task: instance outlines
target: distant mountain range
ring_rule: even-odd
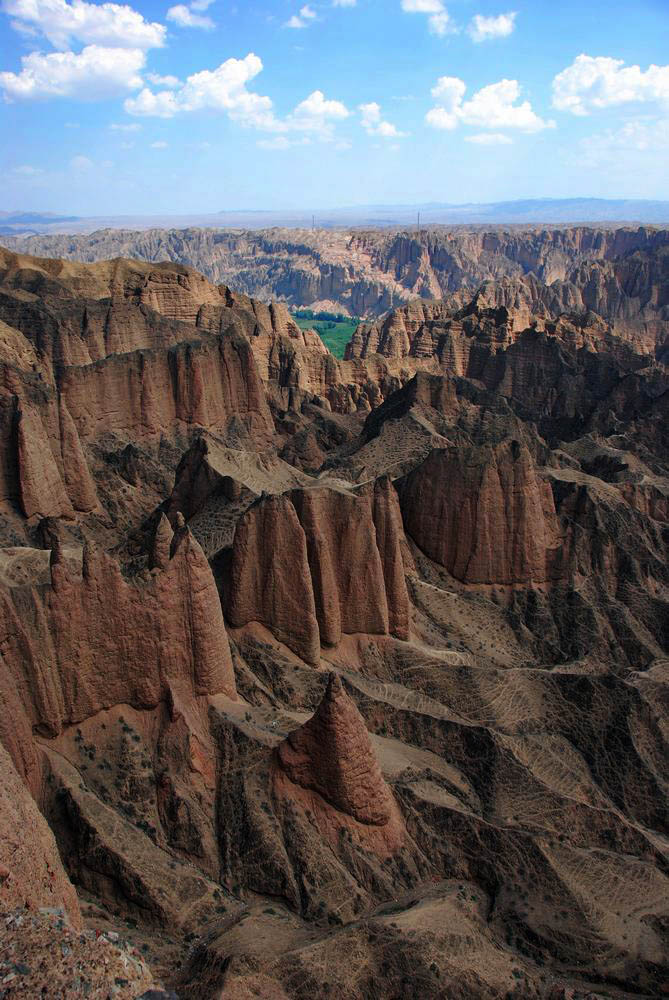
[[[530,199],[489,203],[349,206],[337,209],[268,211],[260,210],[221,211],[213,214],[81,217],[29,211],[0,212],[0,235],[20,235],[50,233],[85,233],[103,229],[124,229],[185,228],[198,227],[255,230],[275,227],[303,229],[315,228],[386,227],[417,225],[420,213],[420,225],[452,225],[610,223],[637,223],[662,225],[669,222],[669,201],[581,198],[568,199]]]

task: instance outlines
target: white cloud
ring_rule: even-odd
[[[28,179],[38,177],[44,174],[43,169],[28,164],[16,166],[12,169],[12,173],[17,176]]]
[[[428,15],[428,26],[431,33],[440,36],[456,33],[458,29],[453,23],[447,10],[441,0],[401,0],[401,7],[404,12],[424,14]]]
[[[126,100],[124,107],[132,115],[171,118],[177,114],[208,109],[226,112],[230,118],[245,126],[280,134],[295,132],[309,133],[326,140],[332,138],[333,124],[348,117],[350,112],[341,102],[327,99],[321,91],[315,91],[304,100],[284,120],[275,116],[272,99],[248,90],[247,86],[262,70],[262,60],[251,52],[243,59],[229,59],[214,70],[205,70],[190,76],[181,87],[154,92],[145,86],[139,94]]]
[[[130,132],[135,132],[140,131],[142,126],[137,123],[111,123],[108,128],[113,131]]]
[[[21,58],[22,68],[18,74],[11,72],[0,72],[0,87],[9,99],[25,99],[51,97],[73,97],[83,100],[92,100],[112,97],[141,87],[142,79],[140,74],[145,62],[145,53],[139,49],[106,48],[92,45],[84,48],[80,53],[62,52],[46,54],[35,52]]]
[[[2,11],[16,20],[14,26],[21,30],[42,34],[57,49],[66,50],[74,39],[84,44],[145,50],[164,45],[166,34],[166,28],[159,23],[147,22],[141,14],[129,6],[109,2],[100,4],[89,3],[84,0],[74,0],[70,3],[65,0],[2,0]]]
[[[262,70],[262,61],[251,52],[243,60],[229,59],[213,71],[205,70],[190,76],[180,88],[155,93],[145,87],[138,96],[125,101],[125,108],[130,114],[164,117],[172,117],[178,113],[207,109],[224,110],[237,119],[251,125],[271,124],[274,119],[271,99],[248,91],[245,86]]]
[[[180,4],[168,9],[166,18],[181,27],[188,28],[196,28],[206,30],[212,30],[215,26],[214,21],[209,17],[203,14],[193,12],[195,8]]]
[[[299,14],[291,16],[288,21],[284,22],[284,27],[292,29],[302,29],[308,27],[310,22],[317,19],[316,11],[307,3],[300,9]]]
[[[475,144],[488,146],[501,145],[510,145],[513,141],[510,137],[502,133],[479,133],[466,136],[465,141]]]
[[[633,159],[639,160],[638,154],[651,154],[659,161],[655,154],[660,153],[666,155],[669,151],[669,120],[654,120],[646,122],[630,122],[615,130],[609,130],[586,137],[579,142],[579,162],[588,167],[597,167],[606,166],[607,170]]]
[[[268,150],[277,150],[282,151],[287,150],[296,146],[310,145],[311,141],[308,137],[304,137],[291,139],[283,135],[279,135],[268,139],[262,139],[257,141],[256,145],[260,148]]]
[[[456,77],[441,77],[431,92],[437,104],[426,114],[426,122],[436,129],[452,130],[462,124],[489,130],[514,129],[530,133],[553,127],[555,122],[545,121],[535,113],[527,100],[519,103],[521,91],[518,81],[506,79],[482,88],[468,101],[463,100],[466,90],[465,82]]]
[[[152,72],[145,74],[147,80],[155,85],[173,89],[179,86],[181,82],[176,76],[170,75],[162,75]]]
[[[73,170],[77,172],[84,172],[93,168],[93,162],[86,155],[77,155],[70,160],[70,165]]]
[[[350,111],[339,101],[326,99],[322,91],[316,90],[300,103],[284,122],[279,123],[279,129],[311,133],[326,141],[333,137],[333,123],[349,118]]]
[[[333,0],[333,7],[353,7],[357,5],[357,0]]]
[[[584,116],[595,110],[635,102],[652,102],[669,103],[669,66],[650,65],[646,71],[642,71],[639,65],[625,66],[624,61],[608,57],[592,57],[581,53],[572,64],[556,76],[553,81],[553,107],[563,111],[569,111],[576,115]]]
[[[155,94],[146,87],[135,97],[126,99],[124,106],[125,110],[130,114],[141,116],[148,116],[170,118],[177,114],[180,109],[175,98],[175,94],[171,91],[162,91]]]
[[[374,102],[359,105],[358,109],[361,114],[361,125],[369,135],[387,138],[398,138],[403,137],[404,133],[400,132],[394,125],[382,119],[381,109],[378,103]]]
[[[507,37],[513,33],[517,12],[509,12],[507,13],[488,17],[480,15],[475,15],[468,27],[467,31],[474,42],[479,43],[489,40]]]
[[[151,148],[160,150],[168,148],[168,143],[164,141],[156,141],[151,144]]]

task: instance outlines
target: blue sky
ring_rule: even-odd
[[[81,214],[191,213],[241,209],[329,208],[361,204],[487,201],[531,197],[669,197],[669,0],[511,0],[310,0],[193,1],[175,4],[137,1],[130,5],[72,0],[0,0],[0,117],[4,210],[25,208]]]

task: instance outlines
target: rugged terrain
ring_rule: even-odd
[[[372,319],[415,298],[431,300],[475,290],[486,281],[486,299],[521,311],[525,323],[528,315],[555,316],[564,312],[584,314],[593,310],[609,322],[618,335],[644,341],[647,347],[666,343],[669,333],[669,230],[645,227],[598,229],[583,226],[554,228],[493,227],[489,229],[432,227],[423,232],[383,230],[292,230],[240,231],[204,229],[128,231],[106,229],[87,235],[30,237],[11,241],[16,250],[90,262],[124,256],[151,261],[170,261],[195,267],[213,281],[225,283],[263,301],[280,300],[291,306],[315,306]]]
[[[59,974],[100,986],[100,959],[90,935],[100,934],[116,996],[165,987],[186,998],[341,998],[656,997],[669,992],[667,832],[667,697],[669,682],[669,372],[666,365],[664,232],[580,232],[558,249],[545,233],[503,250],[468,243],[479,270],[452,287],[425,289],[438,302],[411,304],[358,329],[342,362],[330,355],[315,334],[297,328],[284,304],[266,305],[179,264],[117,259],[91,264],[0,252],[0,786],[0,957],[4,997],[29,995],[30,977],[62,957]],[[554,287],[587,249],[590,271],[619,284],[594,307]],[[425,248],[407,237],[387,237],[392,246]],[[26,934],[42,965],[25,959]]]

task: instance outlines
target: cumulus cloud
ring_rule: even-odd
[[[469,35],[475,43],[506,37],[513,33],[517,12],[509,12],[495,16],[489,16],[475,15],[467,29]]]
[[[29,99],[49,97],[73,97],[83,100],[103,99],[126,93],[142,86],[141,72],[145,63],[145,53],[139,49],[117,49],[92,45],[84,48],[80,53],[60,52],[46,54],[35,52],[21,58],[22,68],[19,73],[0,72],[0,87],[9,99]]]
[[[126,111],[132,114],[168,118],[182,112],[190,112],[205,109],[223,110],[244,123],[258,127],[273,123],[272,102],[269,97],[264,97],[247,90],[247,85],[262,69],[262,61],[251,52],[243,59],[228,59],[213,71],[206,70],[193,74],[178,88],[154,92],[145,87],[136,97],[130,98],[125,102]]]
[[[629,122],[620,128],[605,131],[583,138],[579,144],[579,162],[588,167],[605,167],[609,170],[624,163],[626,165],[631,161],[640,161],[639,153],[647,163],[648,159],[644,154],[656,154],[661,153],[665,155],[669,152],[669,120],[645,122]],[[667,162],[656,156],[657,164]]]
[[[529,101],[520,102],[521,89],[518,81],[505,79],[482,88],[474,94],[470,100],[464,101],[466,84],[457,77],[441,77],[431,92],[436,104],[426,115],[427,124],[437,129],[452,130],[462,124],[489,130],[512,129],[530,133],[553,127],[555,122],[545,121],[534,112]]]
[[[380,104],[371,101],[370,103],[362,104],[358,107],[361,117],[361,125],[369,135],[385,138],[399,138],[405,134],[401,132],[394,125],[382,119]]]
[[[465,141],[475,144],[488,146],[501,145],[510,145],[513,141],[510,137],[502,133],[477,133],[465,137]]]
[[[401,0],[401,7],[404,12],[424,14],[428,16],[428,26],[431,33],[440,36],[456,33],[458,29],[454,25],[446,8],[441,0]]]
[[[19,30],[33,34],[40,33],[57,49],[66,50],[74,39],[83,44],[146,50],[164,45],[166,34],[166,28],[159,23],[147,22],[141,14],[129,6],[110,3],[95,4],[80,0],[74,0],[70,3],[65,0],[2,0],[1,9],[14,20],[14,26]]]
[[[214,70],[205,70],[192,75],[179,87],[154,92],[147,87],[125,101],[125,110],[132,115],[171,118],[178,114],[208,109],[226,112],[230,118],[245,126],[277,134],[295,132],[309,133],[324,139],[332,138],[333,124],[350,116],[350,112],[341,102],[327,99],[321,91],[315,91],[299,104],[290,115],[282,119],[275,115],[272,99],[249,90],[248,85],[262,70],[262,60],[252,52],[243,59],[229,59]]]
[[[592,57],[581,53],[572,64],[556,76],[553,81],[553,107],[581,116],[587,115],[593,111],[613,106],[639,102],[659,102],[669,104],[669,66],[650,65],[644,72],[639,65],[625,66],[624,61],[608,57]]]
[[[183,4],[179,4],[168,9],[166,18],[181,27],[188,28],[196,28],[206,30],[212,30],[215,26],[215,22],[205,14],[194,12],[198,9],[195,5],[187,6]]]
[[[70,165],[73,170],[77,172],[85,172],[93,168],[93,161],[85,155],[76,155],[70,160]]]
[[[336,100],[328,100],[320,90],[316,90],[300,103],[290,115],[282,122],[278,122],[278,129],[283,130],[312,133],[325,140],[332,138],[333,124],[348,118],[350,113],[343,103]]]
[[[302,29],[308,27],[309,23],[317,18],[316,12],[308,3],[300,9],[299,14],[292,16],[289,20],[285,22],[284,27],[294,29]]]
[[[173,89],[180,86],[181,81],[176,76],[170,75],[163,75],[151,72],[145,74],[145,78],[156,86],[160,86]]]
[[[25,164],[14,167],[11,172],[16,176],[22,178],[31,179],[42,176],[45,173],[43,169],[29,164]]]
[[[294,138],[289,138],[283,135],[279,135],[271,138],[263,139],[258,140],[256,144],[259,148],[270,150],[277,150],[282,151],[290,149],[296,146],[310,145],[311,141],[308,137]]]

